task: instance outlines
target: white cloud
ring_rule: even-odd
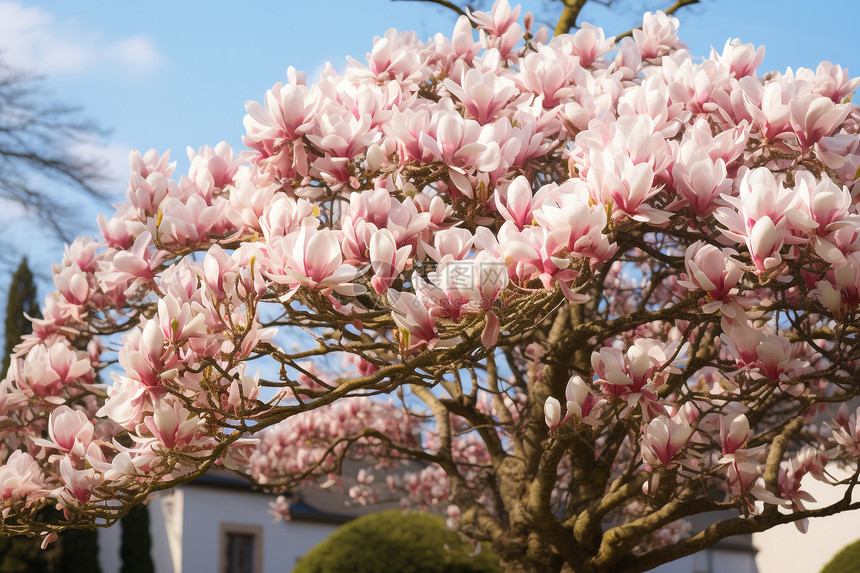
[[[59,21],[53,14],[38,7],[28,7],[18,2],[0,2],[0,49],[6,62],[15,66],[51,75],[69,75],[103,67],[107,64],[123,73],[136,76],[152,72],[160,64],[162,57],[151,41],[145,36],[136,36],[109,41],[96,31],[75,20]]]
[[[110,50],[110,58],[124,65],[131,65],[136,72],[143,73],[147,73],[157,68],[161,60],[161,56],[151,42],[145,36],[135,36],[115,43]]]
[[[103,186],[108,194],[119,197],[124,194],[130,171],[129,160],[130,148],[120,144],[96,141],[89,141],[75,144],[68,150],[72,156],[95,163],[101,171],[103,179]]]

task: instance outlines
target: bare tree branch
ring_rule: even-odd
[[[425,2],[439,5],[443,7],[453,11],[459,15],[468,17],[468,14],[461,8],[455,4],[447,0],[398,0],[401,1]],[[394,1],[399,1],[397,0],[391,0]]]
[[[40,78],[14,68],[0,60],[0,198],[18,203],[28,211],[36,214],[60,238],[67,240],[74,222],[69,219],[70,205],[58,199],[57,185],[100,199],[106,198],[100,187],[104,182],[103,169],[96,161],[82,158],[74,150],[75,146],[91,142],[100,132],[93,124],[79,118],[77,108],[57,104],[47,97]]]

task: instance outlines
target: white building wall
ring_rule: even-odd
[[[809,520],[809,526],[806,534],[801,534],[793,524],[784,524],[753,536],[754,545],[758,548],[757,562],[760,573],[782,573],[793,572],[816,573],[840,550],[845,546],[860,539],[860,512],[855,510],[826,517]],[[828,505],[840,499],[845,491],[845,487],[836,487],[820,482],[807,475],[802,482],[804,490],[808,491],[818,502],[806,503],[807,507],[812,508]],[[837,478],[848,478],[851,474],[830,465],[826,469]],[[860,490],[855,489],[853,501],[860,501]]]
[[[753,555],[747,552],[719,549],[708,549],[697,553],[657,567],[652,569],[652,573],[757,573],[756,567]],[[788,573],[787,569],[780,573]]]
[[[221,524],[258,526],[262,528],[262,564],[261,573],[283,573],[291,570],[298,559],[333,532],[337,525],[303,521],[275,522],[268,512],[273,497],[257,493],[196,486],[183,488],[183,542],[182,569],[173,573],[217,572],[219,567]]]
[[[268,512],[272,496],[256,493],[194,485],[182,487],[161,494],[149,501],[152,556],[156,573],[218,573],[222,524],[255,526],[262,528],[262,562],[261,573],[286,573],[291,571],[297,560],[332,533],[338,525],[305,521],[275,522]],[[121,528],[117,526],[99,530],[100,558],[102,573],[119,573],[121,563],[119,551]]]

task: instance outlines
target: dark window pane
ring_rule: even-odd
[[[226,556],[226,569],[225,573],[254,573],[254,552],[255,536],[251,534],[227,533]]]

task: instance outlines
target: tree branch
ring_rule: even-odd
[[[575,28],[577,19],[582,9],[589,0],[563,0],[565,6],[554,31],[554,35],[557,36],[568,33],[571,29]]]
[[[398,0],[401,1],[424,2],[438,5],[455,12],[459,15],[468,17],[468,14],[462,9],[458,6],[447,0]],[[474,28],[475,25],[470,18],[470,24],[471,22]],[[394,1],[399,1],[397,0],[391,0]]]

